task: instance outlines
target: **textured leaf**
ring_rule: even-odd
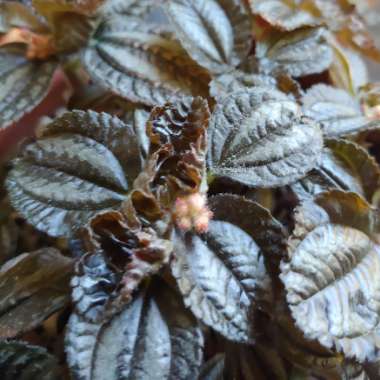
[[[0,129],[7,127],[19,120],[27,113],[34,109],[42,100],[48,92],[49,86],[54,72],[57,66],[55,62],[47,62],[29,61],[21,55],[19,50],[15,51],[0,49]]]
[[[242,71],[236,70],[235,71],[217,76],[210,82],[210,94],[218,100],[222,99],[227,95],[234,92],[248,88],[257,87],[263,87],[276,88],[276,79],[268,75],[264,75],[250,74]]]
[[[154,4],[154,0],[109,0],[99,9],[99,13],[104,17],[119,17],[131,16],[140,17],[148,13]]]
[[[333,55],[331,47],[326,43],[325,36],[326,31],[323,27],[315,28],[299,29],[289,33],[276,35],[266,41],[258,42],[256,48],[256,55],[259,60],[260,69],[263,73],[278,72],[285,72],[290,75],[297,77],[319,73],[329,68],[332,61]]]
[[[276,28],[287,31],[291,31],[306,26],[313,26],[318,24],[319,20],[311,15],[310,13],[300,8],[298,3],[293,0],[289,1],[279,0],[248,0],[252,13],[261,17],[270,24]]]
[[[30,345],[25,342],[19,341],[2,341],[0,344],[0,369],[3,380],[58,380],[62,379],[62,373],[57,359],[48,353],[46,349],[41,347]]]
[[[203,337],[194,317],[185,309],[178,295],[162,283],[158,281],[148,292],[141,292],[122,312],[103,324],[98,324],[99,328],[95,331],[90,328],[86,329],[77,324],[79,315],[74,314],[71,318],[67,338],[67,346],[69,363],[72,367],[74,362],[77,367],[75,373],[77,379],[111,379],[129,379],[154,380],[171,379],[176,380],[197,378],[202,358]],[[82,322],[82,326],[92,326],[86,322]],[[78,366],[82,368],[81,372],[77,372]],[[97,307],[95,301],[92,307]]]
[[[100,114],[93,112],[74,111],[65,114],[48,125],[41,139],[25,147],[20,158],[16,162],[8,177],[7,184],[12,203],[18,211],[22,213],[31,224],[53,236],[71,236],[77,228],[82,226],[99,211],[109,209],[118,208],[126,196],[128,186],[134,179],[141,167],[141,161],[138,143],[132,127],[126,125],[116,118],[106,114]]]
[[[0,338],[13,337],[36,327],[48,317],[56,311],[62,308],[69,301],[69,282],[72,271],[72,260],[63,256],[56,250],[52,248],[47,248],[37,251],[19,256],[5,264],[0,270]]]
[[[281,92],[263,88],[257,88],[245,91],[240,91],[230,95],[217,106],[210,120],[208,163],[212,173],[218,176],[223,176],[248,185],[258,187],[273,187],[285,185],[294,182],[303,176],[316,165],[322,150],[322,135],[318,125],[302,116],[298,105]]]
[[[346,357],[358,359],[361,363],[366,360],[378,360],[379,345],[380,279],[380,248],[371,237],[374,231],[375,216],[369,205],[356,194],[335,191],[317,196],[316,203],[304,203],[296,212],[296,226],[289,243],[289,261],[283,262],[281,278],[286,288],[288,302],[294,319],[307,338],[317,340],[324,346],[344,353]]]
[[[100,253],[85,255],[76,269],[76,274],[72,279],[71,283],[72,289],[72,299],[75,305],[75,309],[71,316],[66,330],[65,347],[67,357],[67,361],[74,377],[74,379],[83,380],[91,379],[91,372],[92,360],[97,340],[97,336],[102,325],[102,321],[105,317],[105,308],[117,284],[117,276],[109,267]]]
[[[341,380],[341,373],[342,355],[336,353],[322,346],[317,342],[306,339],[301,331],[295,326],[291,316],[287,308],[283,311],[280,306],[277,310],[276,319],[279,327],[270,325],[266,327],[276,341],[278,346],[278,350],[285,359],[299,368],[306,370],[307,376],[305,380],[312,376],[326,378],[333,380]]]
[[[114,271],[122,275],[118,288],[118,295],[109,308],[109,312],[113,313],[121,308],[130,301],[134,292],[144,279],[158,272],[164,264],[168,263],[172,250],[172,243],[166,239],[161,239],[153,228],[154,224],[150,224],[150,217],[154,216],[160,225],[160,236],[165,235],[166,221],[159,211],[155,216],[156,206],[148,195],[148,201],[140,206],[146,210],[146,214],[141,215],[133,209],[133,204],[130,197],[123,205],[125,215],[117,211],[111,211],[100,213],[92,219],[87,227],[85,243],[89,251],[95,253],[101,252]]]
[[[372,122],[365,117],[361,112],[360,105],[353,97],[343,90],[322,84],[317,84],[308,90],[302,99],[304,114],[313,118],[321,123],[325,136],[330,137],[345,136],[378,126],[378,122]]]
[[[212,73],[220,73],[225,72],[229,69],[236,66],[247,57],[251,46],[251,26],[249,19],[241,0],[167,0],[165,3],[165,9],[178,37],[182,44],[193,59]]]
[[[312,197],[324,191],[335,188],[342,190],[355,192],[363,196],[370,202],[379,186],[380,178],[380,170],[378,165],[374,159],[365,150],[355,143],[345,140],[328,140],[326,143],[327,147],[324,150],[321,161],[318,167],[309,174],[308,176],[292,186],[293,189],[301,199],[306,199]]]
[[[157,27],[149,27],[134,18],[123,19],[121,23],[114,21],[100,27],[95,33],[83,55],[84,65],[94,81],[115,93],[134,102],[139,102],[148,105],[163,104],[171,99],[185,95],[207,95],[208,76],[188,56],[178,43],[171,39],[166,35],[157,32]]]
[[[272,222],[268,212],[265,219],[265,209],[254,203],[238,196],[226,195],[216,197],[209,203],[215,215],[210,223],[208,231],[203,236],[190,233],[182,234],[177,230],[174,234],[175,257],[172,263],[172,270],[180,290],[184,297],[185,303],[200,320],[231,340],[238,341],[252,341],[253,336],[251,316],[252,309],[259,309],[266,303],[271,301],[271,289],[270,280],[266,272],[262,255],[263,251],[258,244],[262,243],[263,230],[258,228],[255,232],[256,222],[248,216],[256,214],[263,215],[262,226],[270,227]],[[228,205],[228,211],[224,212],[222,205]],[[269,227],[268,236],[272,233]]]

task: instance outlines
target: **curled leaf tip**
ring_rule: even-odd
[[[192,229],[199,233],[203,233],[207,231],[209,224],[213,214],[208,208],[206,203],[206,199],[205,195],[199,193],[195,193],[185,197],[180,197],[176,199],[174,210],[174,220],[177,225],[181,230],[188,231]]]
[[[16,43],[21,43],[27,45],[26,54],[26,58],[31,60],[36,59],[45,59],[55,54],[56,50],[54,45],[52,36],[49,34],[40,34],[21,28],[11,28],[7,33],[0,37],[0,46],[3,46]]]

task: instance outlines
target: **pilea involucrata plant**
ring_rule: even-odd
[[[380,53],[366,26],[375,13],[370,2],[306,0],[24,0],[0,2],[0,148],[9,150],[2,136],[19,133],[20,125],[29,126],[29,137],[1,159],[0,174],[0,375],[1,379],[146,380],[195,380],[380,379],[380,85],[370,81],[366,61],[380,62]],[[57,96],[55,83],[63,78],[69,89],[62,104],[50,105]]]

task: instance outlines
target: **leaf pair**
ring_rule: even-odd
[[[73,371],[75,378],[83,380],[94,379],[185,379],[196,378],[202,358],[203,337],[195,319],[185,308],[181,300],[175,292],[162,281],[154,280],[150,286],[137,294],[133,301],[120,312],[104,322],[93,320],[102,303],[107,297],[107,286],[113,285],[104,276],[107,270],[101,256],[92,255],[82,261],[83,276],[74,278],[73,298],[77,303],[77,307],[69,322],[66,340],[66,348],[69,364]],[[81,305],[87,305],[85,311]]]

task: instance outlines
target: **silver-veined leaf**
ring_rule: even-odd
[[[102,24],[94,34],[83,54],[83,63],[94,81],[100,84],[109,90],[129,100],[149,105],[163,104],[171,99],[187,95],[207,95],[208,75],[194,63],[179,44],[167,35],[157,32],[157,26],[145,26],[141,21],[131,17],[122,19],[122,21]]]
[[[235,70],[228,73],[222,74],[213,78],[209,85],[210,89],[210,95],[219,101],[229,94],[248,88],[255,87],[263,87],[276,88],[276,79],[270,76],[266,75],[251,74],[239,70]]]
[[[98,11],[99,15],[104,18],[107,17],[124,17],[129,16],[140,17],[146,15],[151,9],[154,5],[155,1],[153,0],[107,0],[104,4]]]
[[[331,48],[326,41],[325,36],[326,30],[321,27],[316,28],[308,28],[300,29],[284,34],[285,33],[276,34],[266,40],[258,42],[256,48],[256,56],[259,61],[260,71],[264,73],[279,72],[285,72],[290,75],[296,77],[319,73],[329,68],[332,61],[333,55]]]
[[[53,236],[70,236],[99,211],[118,208],[126,196],[129,186],[140,171],[141,161],[138,142],[132,128],[111,115],[89,111],[73,111],[65,114],[49,124],[40,139],[28,145],[22,150],[21,157],[14,162],[14,166],[7,178],[7,185],[12,204],[31,224]]]
[[[81,306],[75,310],[69,322],[66,338],[66,347],[69,364],[73,371],[75,379],[85,380],[120,379],[163,380],[184,380],[197,378],[202,359],[203,337],[195,319],[185,308],[180,298],[174,291],[161,281],[154,282],[151,287],[138,293],[132,302],[118,314],[111,316],[108,320],[100,318],[106,308],[107,292],[109,298],[115,283],[109,275],[109,271],[98,254],[95,258],[88,257],[84,275],[80,276],[73,282],[75,299]]]
[[[201,235],[190,232],[184,233],[177,230],[174,234],[175,257],[172,263],[172,270],[180,290],[184,297],[185,303],[200,320],[231,340],[245,342],[254,340],[254,324],[252,320],[252,312],[256,310],[264,310],[266,304],[271,303],[272,296],[270,279],[266,271],[262,253],[267,252],[269,241],[273,241],[273,235],[278,233],[278,227],[267,211],[257,204],[240,197],[232,195],[220,195],[211,199],[210,206],[215,215],[210,224],[207,232]],[[256,224],[253,215],[261,215],[260,225]],[[263,239],[264,234],[268,239],[264,244]]]
[[[330,189],[337,189],[355,192],[363,196],[371,203],[373,197],[379,186],[380,180],[380,169],[374,158],[369,155],[366,150],[353,142],[341,139],[342,140],[327,140],[319,166],[306,177],[291,186],[300,199],[307,199]]]
[[[337,191],[317,195],[315,202],[305,202],[297,209],[295,229],[289,241],[289,259],[283,262],[281,278],[286,288],[287,299],[293,318],[308,339],[317,340],[324,346],[343,353],[347,358],[354,358],[360,362],[379,359],[379,341],[380,328],[379,324],[380,300],[380,248],[372,237],[375,230],[376,217],[372,208],[357,194]]]
[[[216,107],[210,121],[208,163],[211,171],[214,175],[228,178],[250,186],[259,187],[275,187],[289,184],[301,178],[316,165],[322,151],[322,133],[317,123],[302,117],[299,106],[284,94],[278,91],[265,88],[256,88],[248,90],[236,92],[225,99]]]
[[[45,348],[28,344],[27,342],[19,341],[0,341],[0,369],[3,380],[61,380],[63,375],[61,368],[57,359],[49,353]]]
[[[46,62],[30,61],[25,58],[21,50],[12,50],[2,48],[0,52],[0,130],[9,126],[21,119],[27,113],[31,111],[41,102],[48,92],[49,88],[57,63],[48,61]]]
[[[333,137],[344,136],[356,133],[379,126],[379,122],[376,121],[372,122],[362,114],[359,102],[354,99],[350,94],[341,89],[336,88],[323,84],[317,84],[309,89],[302,98],[303,108],[305,115],[313,118],[321,123],[325,137]]]
[[[202,66],[206,68],[213,73],[220,73],[225,72],[236,66],[248,56],[251,44],[251,26],[248,15],[245,10],[244,6],[240,0],[167,0],[165,3],[165,10],[171,22],[180,41],[192,58]]]

